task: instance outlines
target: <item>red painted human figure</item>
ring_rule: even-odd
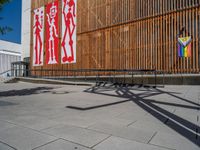
[[[56,22],[57,12],[57,3],[56,6],[54,2],[53,2],[51,7],[50,8],[49,13],[45,14],[47,15],[47,20],[48,18],[47,22],[49,27],[48,28],[49,32],[48,43],[48,49],[49,55],[48,64],[55,64],[59,63],[56,61],[58,61],[56,56],[57,50],[56,41],[58,37],[58,32],[57,34],[58,30],[56,24],[57,20]]]
[[[34,24],[35,34],[35,48],[34,46],[35,50],[35,56],[36,56],[35,60],[35,64],[42,64],[41,56],[42,52],[42,41],[40,33],[41,33],[42,27],[42,26],[39,20],[39,16],[37,13],[35,20],[36,18],[35,26]],[[38,45],[39,47],[39,56],[38,53]],[[43,13],[42,11],[41,13]]]
[[[75,13],[75,4],[74,0],[64,0],[63,14],[64,16],[65,26],[66,26],[63,39],[62,41],[62,45],[64,52],[64,57],[62,59],[63,62],[73,62],[74,60],[74,55],[73,40],[73,36],[75,29],[76,26],[74,22],[74,17],[76,16]],[[69,37],[69,44],[71,52],[71,55],[67,54],[66,45],[66,40],[68,35]],[[66,14],[65,8],[66,10],[66,6],[68,6],[68,11]],[[71,12],[72,10],[73,8],[73,13]],[[72,25],[72,30],[71,28]]]

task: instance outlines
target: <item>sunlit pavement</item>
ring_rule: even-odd
[[[200,86],[167,86],[164,88],[157,88],[157,89],[134,86],[130,87],[116,87],[109,85],[102,87],[96,87],[57,85],[46,85],[26,83],[7,84],[0,83],[0,150],[11,150],[15,149],[20,150],[75,150],[133,150],[199,150],[200,142],[200,138],[199,134],[200,130]]]

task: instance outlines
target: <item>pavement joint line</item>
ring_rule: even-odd
[[[94,131],[98,133],[106,134],[111,136],[116,137],[127,140],[137,142],[143,144],[149,144],[144,142],[143,142],[131,139],[126,138],[112,134],[107,133],[102,131],[98,131],[94,129],[87,129],[93,131]]]
[[[56,128],[56,127],[64,127],[64,126],[70,126],[70,127],[80,128],[80,129],[87,129],[87,127],[85,128],[84,127],[80,127],[81,126],[71,125],[71,124],[65,124],[65,123],[62,123],[53,127],[48,128],[51,129],[51,128]],[[45,130],[41,130],[41,132],[43,132],[46,133],[44,132],[46,129]],[[89,131],[90,129],[88,129]],[[48,130],[48,129],[47,129]]]
[[[38,131],[44,132],[46,130],[58,127],[69,126],[82,129],[86,129],[91,130],[89,129],[88,128],[96,124],[95,122],[94,124],[84,127],[78,126],[70,124],[64,123],[59,123],[61,124],[56,124],[58,125],[52,126]]]
[[[171,148],[159,145],[149,143],[148,145],[156,146],[157,147],[164,148],[170,150],[177,150],[172,148]]]
[[[54,140],[46,143],[37,147],[36,147],[31,150],[34,150],[42,147],[55,142],[59,140],[59,138],[58,138]]]
[[[2,121],[15,125],[16,127],[20,127],[30,130],[32,130],[39,133],[49,135],[47,136],[51,136],[55,138],[59,138],[55,136],[42,131],[43,130],[38,130],[28,127],[18,124],[16,124],[12,122],[6,120],[2,120]],[[5,129],[7,130],[15,127],[10,127],[12,128]],[[1,120],[1,119],[0,118],[0,120]]]
[[[156,136],[157,132],[155,132],[147,143],[148,145],[152,140],[155,136]]]
[[[0,141],[0,143],[1,143],[13,149],[14,150],[18,150],[16,148],[4,142]]]
[[[90,129],[90,127],[93,127],[91,126],[96,125],[94,124],[85,128],[71,125],[66,125],[69,126],[76,127],[77,128],[89,130],[97,133],[108,135],[113,135],[111,134],[100,131],[98,131],[94,129]]]
[[[13,125],[23,127],[28,128],[22,125],[18,124],[17,124],[11,121],[0,119],[0,121],[3,121]],[[31,128],[30,127],[30,129],[31,129]]]
[[[102,134],[107,134],[108,135],[113,136],[115,135],[111,134],[101,131],[96,131],[98,130],[88,128],[88,130]]]
[[[133,142],[139,143],[142,144],[150,145],[158,147],[163,148],[170,150],[177,150],[175,149],[174,149],[162,146],[149,143],[145,143],[137,141],[124,138],[118,136],[112,135],[111,135],[108,137],[98,144],[97,144],[93,147],[91,148],[93,148],[105,141],[111,137],[115,137],[119,138]]]
[[[85,129],[92,130],[93,132],[93,130],[89,128],[97,124],[98,122],[95,123],[86,127]]]
[[[121,116],[121,115],[125,113],[126,112],[123,112],[115,116],[117,118]]]
[[[166,125],[170,119],[171,118],[166,118],[165,122],[163,123]],[[175,108],[172,112],[172,114],[174,114],[176,110]]]
[[[94,150],[93,148],[89,147],[79,143],[77,143],[73,141],[68,140],[63,138],[58,138],[61,140],[63,140],[71,143],[74,144],[84,147],[89,149]]]
[[[126,126],[128,127],[132,125],[138,121],[138,120],[135,121],[130,123]]]
[[[61,126],[62,125],[66,125],[62,123],[52,126],[39,130],[40,131],[42,132],[49,129]]]
[[[76,144],[83,147],[91,149],[91,147],[88,147],[79,143],[77,143],[73,141],[68,140],[61,137],[56,136],[42,131],[39,133],[45,134],[56,138],[58,139],[54,140],[54,142],[60,139],[61,140],[67,141],[72,143],[75,144]],[[85,128],[75,126],[71,126],[74,127],[80,128],[84,129]],[[35,149],[36,148],[32,149],[35,150]],[[52,143],[51,141],[50,143]],[[65,126],[65,125],[64,124],[64,126]],[[97,131],[97,133],[98,133],[98,132]],[[99,131],[99,133],[100,133],[100,132]],[[108,134],[107,133],[107,135],[108,135]],[[46,145],[47,145],[47,144],[46,143]]]
[[[94,130],[93,129],[85,128],[78,126],[71,125],[65,124],[61,124],[57,126],[54,127],[61,127],[68,126],[78,128],[87,130],[102,134],[104,134],[110,136],[112,135],[107,133]],[[40,133],[43,133],[50,136],[54,136],[52,137],[63,139],[63,138],[58,137],[54,135],[44,132],[46,131],[41,130]],[[72,143],[78,144],[74,142]],[[83,146],[85,147],[87,146],[82,145]],[[64,139],[67,141],[69,140]],[[73,141],[68,141],[71,142]],[[54,128],[53,126],[52,128]],[[50,127],[49,129],[51,129]],[[78,145],[80,145],[82,144],[80,144]]]
[[[113,136],[111,135],[109,135],[109,136],[98,143],[91,147],[92,148],[93,148],[102,143],[111,137]]]

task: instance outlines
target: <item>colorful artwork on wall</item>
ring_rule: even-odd
[[[46,25],[46,64],[58,64],[59,62],[59,28],[58,11],[58,0],[51,3],[47,4],[46,9],[46,21],[45,19]]]
[[[189,37],[178,38],[178,56],[181,57],[191,57],[191,51],[192,43],[192,39],[189,35]]]
[[[43,59],[44,55],[44,7],[40,7],[42,8],[35,9],[34,12],[33,30],[33,66],[41,66],[43,65],[44,57]]]
[[[77,17],[76,12],[77,0],[63,0],[62,3],[62,32],[61,49],[61,60],[62,64],[76,63],[76,15]]]

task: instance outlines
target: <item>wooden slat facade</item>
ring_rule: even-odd
[[[200,0],[78,0],[77,17],[77,64],[61,65],[45,65],[42,67],[32,67],[32,69],[152,69],[161,70],[167,73],[199,73],[200,67]],[[177,55],[177,35],[184,26],[186,30],[182,36],[192,36],[192,58],[179,58]],[[54,0],[32,0],[32,16],[31,20],[33,25],[33,10],[46,4]],[[31,32],[31,61],[32,63],[33,41],[33,32]],[[61,0],[59,0],[60,6],[60,23],[61,21]],[[60,33],[60,40],[61,38],[61,31]]]

